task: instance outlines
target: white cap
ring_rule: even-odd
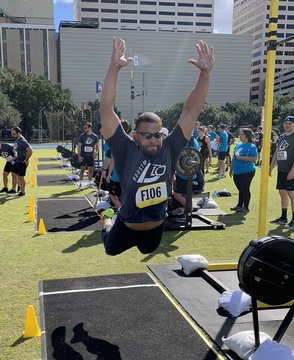
[[[167,128],[163,127],[161,130],[164,135],[167,136],[168,136],[169,132]]]

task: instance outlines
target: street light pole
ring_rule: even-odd
[[[39,143],[42,143],[42,112],[45,108],[46,107],[42,107],[39,111]]]
[[[64,130],[65,132],[65,111],[64,113],[65,107],[63,107],[63,115],[62,130],[62,141],[64,144],[65,135]]]

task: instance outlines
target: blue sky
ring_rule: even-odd
[[[232,33],[232,14],[233,0],[215,0],[215,33]],[[57,31],[60,21],[65,20],[73,20],[73,0],[54,0],[54,12],[55,24]]]

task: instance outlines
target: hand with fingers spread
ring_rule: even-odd
[[[132,57],[125,58],[125,53],[126,47],[125,42],[123,39],[119,39],[118,42],[114,36],[113,38],[113,48],[111,60],[111,64],[112,64],[119,68],[127,66],[129,62],[133,61]]]
[[[196,48],[199,56],[198,61],[193,59],[189,59],[188,62],[194,65],[200,69],[198,70],[206,70],[211,71],[213,67],[214,63],[214,48],[211,46],[210,48],[207,44],[207,43],[200,40],[200,44],[196,44]]]

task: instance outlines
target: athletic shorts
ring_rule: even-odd
[[[107,190],[108,190],[110,194],[116,196],[118,198],[120,198],[121,194],[121,187],[119,182],[117,182],[110,180],[109,184],[108,182],[107,185]]]
[[[277,178],[277,182],[276,189],[280,190],[293,191],[294,191],[294,179],[290,180],[287,180],[287,174],[289,173],[279,172],[278,173]]]
[[[13,164],[11,162],[7,161],[6,163],[3,171],[9,173],[12,171]]]
[[[27,165],[23,162],[15,162],[12,167],[12,168],[11,172],[17,174],[19,176],[25,176],[26,174]]]
[[[81,161],[80,164],[82,167],[93,167],[94,165],[94,160],[93,156],[87,156],[83,157],[82,163]]]
[[[218,160],[225,160],[227,153],[228,152],[219,152],[218,155]]]

